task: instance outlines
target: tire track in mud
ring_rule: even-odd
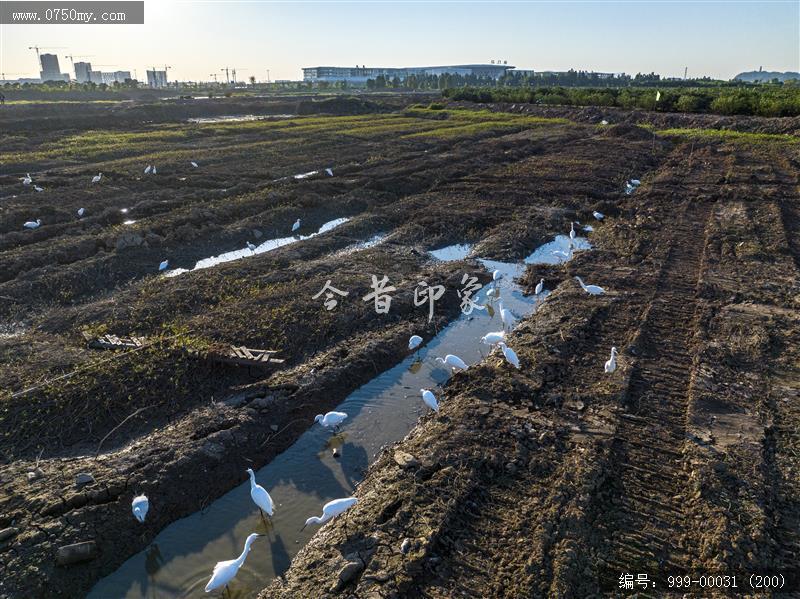
[[[699,304],[696,292],[704,258],[704,232],[711,210],[711,203],[689,203],[679,219],[664,224],[672,229],[672,241],[643,328],[641,355],[636,363],[624,401],[626,412],[621,414],[611,454],[613,473],[609,476],[601,526],[607,539],[599,560],[609,569],[602,577],[607,585],[615,583],[620,573],[637,571],[659,573],[668,568],[676,572],[688,569],[691,559],[682,540],[688,531],[683,507],[687,499],[686,478],[684,471],[683,448],[687,438],[686,424],[693,366],[692,344]]]

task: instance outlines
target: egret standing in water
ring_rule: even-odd
[[[570,239],[573,240],[575,239],[576,233],[574,229],[574,222],[571,221],[571,228],[569,234]]]
[[[332,168],[326,168],[325,171],[329,176],[333,177],[333,172]]]
[[[321,517],[314,516],[307,519],[301,531],[307,526],[311,524],[322,524],[341,514],[357,503],[358,499],[355,497],[348,497],[333,500],[327,503],[323,507],[323,513]]]
[[[85,213],[85,209],[83,207],[78,209],[77,214],[79,218],[83,217],[84,213]]]
[[[102,177],[102,173],[99,173],[99,174],[93,177],[91,182],[94,184],[100,182],[100,181]]]
[[[255,475],[253,470],[248,467],[247,472],[250,478],[250,494],[253,501],[258,507],[263,518],[265,514],[270,517],[272,517],[274,512],[274,504],[271,497],[264,487],[261,486],[256,483]]]
[[[349,416],[343,412],[332,411],[325,414],[326,415],[318,414],[313,421],[321,423],[322,427],[329,428],[333,427],[335,431],[338,430],[339,425]]]
[[[22,180],[23,185],[29,185],[32,183],[32,179],[29,173],[26,173],[26,177],[20,179]]]
[[[159,271],[163,271],[167,269],[169,265],[169,261],[167,260],[163,260],[159,265]]]
[[[292,227],[292,232],[293,232],[297,231],[300,227],[301,220],[298,218],[295,222]]]
[[[604,294],[605,292],[604,288],[596,285],[586,285],[579,276],[575,276],[576,280],[578,281],[581,286],[583,290],[592,295],[597,295]]]
[[[240,556],[233,560],[218,562],[214,567],[211,578],[205,588],[205,592],[210,592],[224,586],[227,590],[228,583],[235,577],[245,560],[252,544],[261,535],[253,533],[247,537],[244,548]]]
[[[501,349],[503,353],[504,357],[506,361],[517,369],[521,368],[520,367],[520,363],[517,355],[514,350],[508,347],[505,343],[501,341],[498,345]]]
[[[447,354],[444,359],[440,357],[436,357],[436,361],[441,363],[446,366],[450,367],[453,371],[460,370],[465,370],[469,367],[462,359],[457,356],[451,354]]]
[[[409,351],[412,351],[416,349],[421,345],[423,341],[422,337],[417,335],[413,335],[409,338],[408,347]]]
[[[429,407],[433,410],[438,413],[439,409],[438,402],[434,394],[430,390],[426,389],[420,389],[421,394],[423,402]]]
[[[153,167],[151,165],[147,165],[145,169],[144,170],[144,174],[150,174],[151,171]]]
[[[535,290],[535,295],[537,295],[541,294],[544,289],[544,280],[545,279],[541,278],[539,283],[536,285]]]
[[[511,311],[503,307],[502,302],[498,304],[500,312],[501,320],[505,328],[512,329],[515,323],[515,319]]]
[[[256,245],[248,241],[246,243],[248,249],[252,252],[256,249]]]
[[[604,372],[608,374],[612,373],[616,370],[617,364],[616,360],[617,352],[617,348],[612,346],[611,351],[611,355],[609,360],[605,362],[604,368]]]
[[[134,516],[140,523],[144,523],[149,507],[149,499],[144,495],[140,495],[133,498],[132,503],[132,512]]]

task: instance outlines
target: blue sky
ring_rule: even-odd
[[[633,73],[654,71],[667,76],[681,76],[686,65],[691,76],[707,75],[727,79],[746,69],[800,70],[800,0],[747,2],[718,1],[622,2],[575,1],[519,2],[425,2],[421,1],[369,2],[298,2],[145,0],[145,25],[4,25],[0,31],[0,68],[8,78],[39,75],[35,54],[28,46],[56,47],[63,71],[71,70],[67,54],[84,55],[100,70],[135,70],[141,80],[147,67],[170,64],[170,79],[205,79],[225,66],[237,68],[240,80],[252,76],[264,81],[269,68],[271,79],[299,79],[302,66],[332,65],[403,66],[470,63],[502,59],[518,67],[545,70],[579,69]]]

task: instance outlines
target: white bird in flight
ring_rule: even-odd
[[[412,335],[409,339],[408,346],[408,350],[412,351],[416,349],[421,345],[423,341],[422,337],[416,335]]]
[[[228,583],[234,578],[243,564],[250,550],[252,543],[261,535],[253,533],[247,537],[244,548],[240,556],[234,560],[222,561],[217,563],[214,568],[211,577],[204,590],[208,593],[223,586],[227,588]]]
[[[438,402],[434,394],[430,390],[426,389],[420,389],[421,394],[423,402],[429,407],[433,410],[438,413],[439,409]]]
[[[77,210],[77,213],[78,217],[83,217],[83,216],[85,212],[85,208],[82,207]]]
[[[542,278],[535,288],[535,294],[537,295],[541,294],[544,289],[544,279]]]
[[[326,415],[318,414],[313,421],[320,423],[323,427],[337,429],[340,424],[349,416],[343,412],[332,411],[325,414]]]
[[[579,276],[575,277],[581,286],[583,290],[592,295],[599,295],[605,293],[605,289],[599,286],[595,285],[586,285]]]
[[[250,478],[250,494],[253,501],[258,507],[262,515],[266,514],[267,516],[272,517],[274,512],[274,504],[271,497],[264,487],[257,484],[254,471],[248,467],[247,472]]]
[[[469,367],[462,359],[457,356],[451,354],[447,354],[444,359],[437,357],[436,361],[440,362],[444,365],[450,367],[453,371],[460,370],[465,370]]]
[[[29,173],[26,173],[26,177],[20,179],[22,180],[23,185],[29,185],[32,183],[32,179]]]
[[[358,499],[355,497],[347,497],[330,501],[323,506],[323,513],[321,517],[314,516],[307,519],[305,524],[301,530],[311,524],[322,524],[341,514],[348,509],[357,503]]]
[[[198,168],[199,165],[196,162],[192,161],[190,163],[194,168]]]
[[[505,331],[499,331],[495,332],[490,332],[485,335],[481,338],[481,342],[488,345],[495,345],[501,342],[505,339]]]
[[[608,374],[612,373],[616,370],[617,364],[616,360],[617,352],[617,348],[612,346],[611,351],[611,355],[609,360],[605,362],[604,368],[604,372]]]
[[[168,260],[163,260],[159,265],[159,271],[163,271],[167,269],[169,265],[169,264]]]
[[[23,224],[24,228],[33,229],[37,228],[41,225],[41,221],[42,220],[38,219],[35,221],[28,221]]]
[[[292,227],[292,232],[293,232],[297,231],[300,227],[300,219],[298,218],[295,222]]]
[[[517,355],[514,350],[509,347],[502,341],[498,344],[502,351],[506,361],[518,369],[520,368],[520,363]]]
[[[593,211],[593,215],[596,220],[600,221],[604,219],[605,215],[597,211]]]
[[[149,507],[149,499],[144,495],[140,495],[133,498],[131,506],[132,506],[132,512],[134,516],[140,523],[144,523]]]
[[[102,178],[102,173],[97,173],[99,174],[93,177],[91,182],[94,184],[95,183],[99,183]]]

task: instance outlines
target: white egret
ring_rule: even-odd
[[[267,516],[272,517],[274,512],[274,504],[271,497],[264,487],[261,486],[256,483],[255,475],[253,470],[248,467],[247,472],[250,478],[250,494],[253,501],[258,507],[262,515],[266,514]]]
[[[422,337],[416,335],[412,335],[409,339],[408,346],[408,350],[412,351],[416,349],[421,345],[423,341]]]
[[[635,187],[637,187],[641,185],[641,181],[637,179],[631,179],[630,182],[631,185]]]
[[[314,516],[307,519],[305,524],[301,530],[310,524],[322,524],[341,514],[357,503],[358,499],[355,497],[348,497],[333,500],[327,503],[323,507],[323,513],[321,517]]]
[[[465,370],[469,367],[462,359],[457,356],[451,354],[447,354],[444,359],[437,357],[436,361],[440,362],[444,365],[449,367],[453,370]]]
[[[604,219],[605,215],[597,211],[593,211],[593,215],[596,220],[600,221]]]
[[[495,298],[498,294],[498,291],[494,288],[490,288],[487,292],[487,299],[491,300],[491,299]]]
[[[608,125],[608,121],[604,119],[601,121],[601,125],[604,125],[602,126]]]
[[[256,249],[256,245],[248,241],[246,243],[248,249],[252,252]]]
[[[35,191],[39,192],[43,192],[44,190],[43,188],[37,185],[34,186]]]
[[[79,218],[83,216],[85,212],[85,208],[82,207],[77,210],[77,214]]]
[[[332,168],[326,168],[325,170],[328,175],[332,177],[333,176],[333,172]]]
[[[227,588],[228,583],[235,577],[246,558],[252,544],[261,535],[254,533],[247,537],[244,548],[240,556],[233,560],[218,562],[214,567],[211,578],[205,588],[205,592],[210,592],[224,586]]]
[[[41,225],[41,221],[42,220],[38,219],[35,221],[28,221],[23,224],[24,228],[33,229],[37,228]]]
[[[97,173],[99,174],[93,177],[91,182],[94,184],[100,182],[100,181],[102,177],[102,173]]]
[[[20,179],[22,180],[23,185],[29,185],[32,183],[32,179],[29,173],[26,173],[26,177]]]
[[[159,271],[163,271],[167,269],[169,265],[169,264],[168,260],[163,260],[159,265]]]
[[[420,389],[421,394],[423,402],[429,407],[433,410],[438,413],[439,409],[438,402],[434,394],[430,390],[426,389]]]
[[[544,289],[544,280],[542,277],[537,285],[536,284],[535,290],[535,294],[537,295],[541,294]]]
[[[322,427],[338,429],[339,425],[349,416],[343,412],[332,411],[325,414],[326,415],[318,414],[313,421],[321,423]]]
[[[581,286],[583,290],[592,295],[599,295],[605,293],[605,289],[596,285],[586,285],[579,276],[575,277]]]
[[[134,516],[140,523],[144,523],[149,507],[149,499],[144,495],[140,495],[133,498],[131,506],[132,506],[132,512]]]
[[[300,227],[300,219],[298,218],[295,222],[292,227],[292,232],[293,232],[297,231]]]
[[[608,374],[612,373],[616,370],[617,364],[616,360],[617,352],[617,348],[612,346],[611,351],[610,359],[605,362],[604,368],[604,372]]]
[[[519,370],[520,367],[520,363],[517,355],[514,350],[508,347],[502,340],[498,345],[501,349],[506,360],[509,363]]]
[[[490,332],[485,335],[481,338],[481,343],[489,345],[495,345],[499,343],[505,339],[505,331],[499,331],[495,332]]]
[[[196,162],[192,161],[190,163],[194,168],[198,168],[199,165]]]
[[[556,251],[552,251],[552,254],[562,258],[565,260],[567,260],[571,259],[571,253],[569,253],[559,250],[554,250]]]
[[[147,165],[147,166],[144,170],[144,174],[150,174],[151,171],[153,167],[151,165]]]
[[[157,169],[155,165],[152,168],[152,174],[157,174]]]
[[[501,279],[503,275],[502,274],[499,270],[494,270],[492,274],[492,278],[495,283],[496,283]]]
[[[502,302],[498,304],[498,305],[502,322],[504,326],[510,329],[514,326],[515,322],[515,318],[511,311],[503,307]]]
[[[574,222],[571,222],[571,228],[569,234],[570,239],[573,240],[575,239],[576,233],[574,229]]]

